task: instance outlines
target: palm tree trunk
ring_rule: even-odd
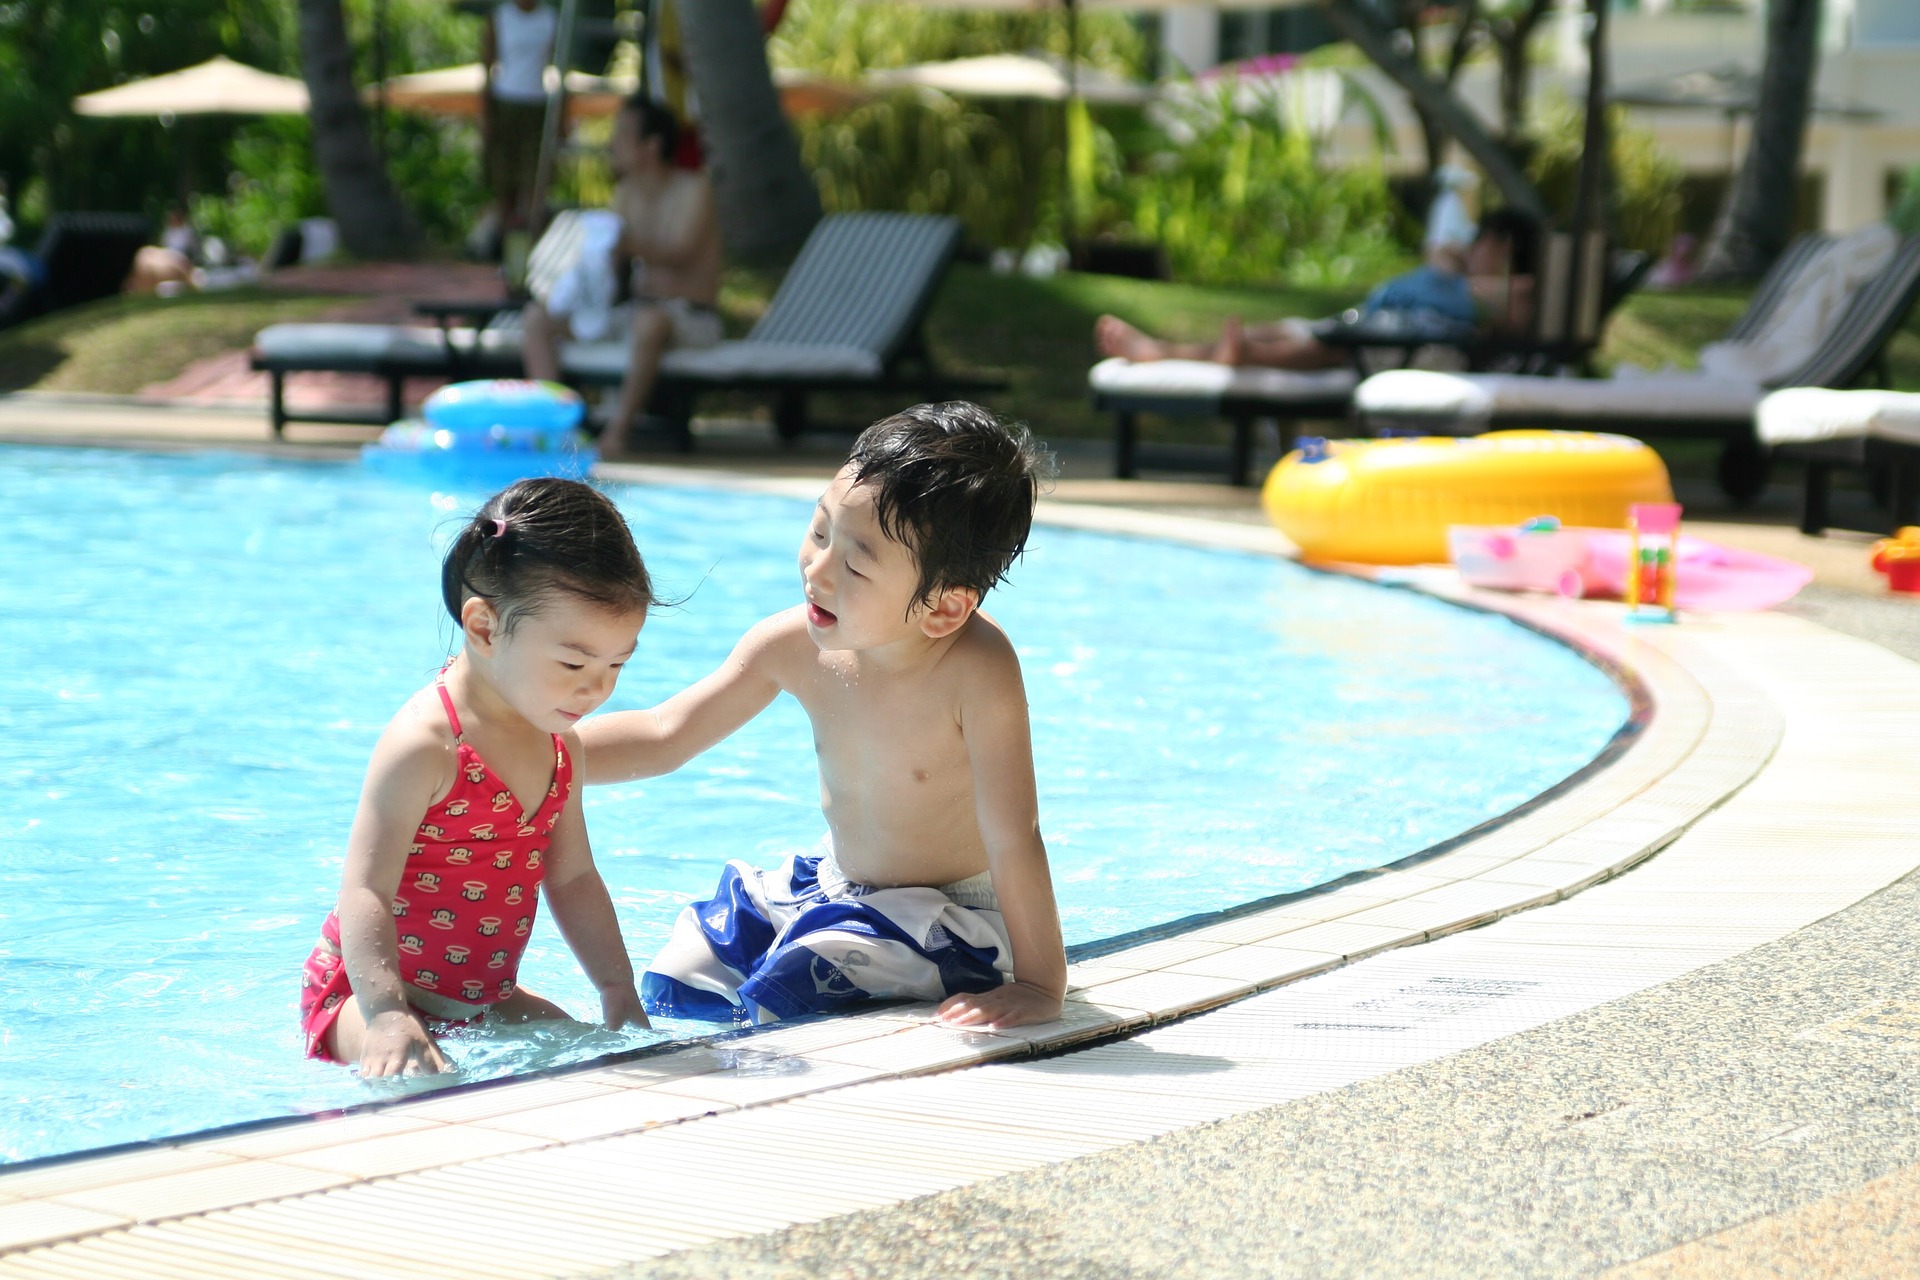
[[[801,161],[797,143],[781,108],[766,59],[761,19],[750,0],[693,0],[678,8],[690,76],[698,93],[703,140],[711,167],[723,239],[731,256],[746,262],[774,260],[799,246],[820,217],[819,193]]]
[[[299,35],[303,77],[309,89],[313,143],[330,213],[339,227],[342,243],[354,255],[373,259],[404,254],[416,245],[416,228],[395,193],[373,149],[366,116],[358,99],[352,77],[352,52],[340,0],[299,0]]]
[[[1701,272],[1702,278],[1722,280],[1759,278],[1786,246],[1792,230],[1801,155],[1809,111],[1817,52],[1820,0],[1771,0],[1768,11],[1766,49],[1751,140],[1729,201],[1716,226]]]

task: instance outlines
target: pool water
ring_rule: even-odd
[[[225,455],[0,448],[0,509],[8,513],[0,637],[0,1162],[363,1102],[381,1093],[338,1067],[303,1060],[295,1010],[299,967],[337,890],[345,840],[367,755],[387,716],[443,662],[455,632],[437,602],[439,549],[483,493],[435,495],[334,463],[291,463]],[[1506,621],[1255,556],[1042,527],[1010,583],[987,602],[1017,643],[1029,689],[1043,820],[1068,942],[1084,942],[1309,886],[1411,854],[1519,805],[1588,763],[1621,726],[1628,707],[1611,680],[1572,652]],[[728,856],[766,863],[817,842],[823,830],[805,717],[788,698],[676,776],[588,792],[587,820],[632,953],[642,964]],[[808,502],[694,489],[615,487],[662,593],[688,600],[651,618],[611,707],[648,706],[713,668],[750,623],[799,599],[794,559]],[[708,1029],[685,1023],[646,1032],[468,1033],[450,1045],[466,1079],[527,1070]],[[543,912],[522,971],[524,984],[586,1017],[598,1003]]]

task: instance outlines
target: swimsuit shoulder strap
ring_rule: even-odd
[[[457,742],[464,744],[464,736],[460,721],[449,691],[446,687],[442,678],[436,677],[435,687],[447,715],[449,723]]]

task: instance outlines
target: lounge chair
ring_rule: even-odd
[[[927,396],[1002,386],[995,380],[955,378],[935,368],[924,341],[924,319],[959,245],[961,226],[955,218],[896,213],[856,213],[829,216],[816,226],[760,320],[746,337],[709,348],[670,351],[664,356],[650,406],[666,421],[677,448],[690,448],[692,411],[700,393],[722,389],[766,393],[775,397],[775,426],[789,440],[805,428],[807,394],[825,390],[908,390]],[[521,316],[513,309],[491,313],[480,327],[312,324],[271,326],[256,338],[253,366],[273,373],[271,412],[276,436],[287,419],[282,387],[285,373],[311,369],[369,372],[388,380],[387,422],[401,415],[401,384],[406,376],[516,376],[520,371]],[[625,376],[630,348],[625,340],[563,343],[559,354],[562,380],[581,387],[617,386]],[[577,218],[550,226],[529,263],[529,288],[539,297],[572,261],[581,234]],[[324,415],[301,412],[300,420],[376,422],[368,413]],[[461,307],[429,306],[445,320],[461,314]]]
[[[1140,414],[1227,419],[1233,429],[1227,479],[1240,486],[1251,480],[1254,433],[1260,419],[1272,419],[1279,428],[1281,450],[1287,451],[1300,422],[1347,419],[1367,348],[1354,344],[1354,366],[1301,372],[1253,366],[1228,367],[1207,361],[1181,359],[1144,362],[1109,357],[1089,371],[1089,384],[1095,408],[1115,414],[1115,476],[1128,480],[1138,475]],[[1607,291],[1600,309],[1603,319],[1642,281],[1652,262],[1647,254],[1619,250],[1611,256]],[[1509,352],[1528,358],[1522,349],[1492,340],[1466,343],[1409,341],[1403,337],[1382,345],[1400,350],[1400,359],[1411,359],[1417,347],[1433,345],[1461,348],[1475,364],[1499,360]],[[1561,355],[1580,360],[1578,344],[1563,344]]]
[[[1920,394],[1873,390],[1840,391],[1800,386],[1775,392],[1762,399],[1754,418],[1758,438],[1778,455],[1805,464],[1801,531],[1811,535],[1821,534],[1830,524],[1829,488],[1832,471],[1843,468],[1863,470],[1885,482],[1892,526],[1920,523]]]
[[[147,220],[139,214],[70,212],[53,214],[33,252],[39,264],[39,280],[31,287],[8,296],[7,304],[0,308],[0,328],[64,308],[114,296],[122,290],[138,250],[149,241],[151,229]]]
[[[933,364],[924,336],[924,320],[960,244],[962,224],[950,217],[881,212],[830,215],[816,226],[760,319],[745,337],[708,348],[670,351],[663,357],[651,406],[667,422],[678,448],[691,448],[690,423],[698,396],[713,390],[748,391],[773,397],[775,430],[789,441],[806,428],[806,396],[817,391],[900,390],[931,398],[963,391],[999,388],[998,380],[955,378]],[[626,342],[565,343],[560,356],[564,379],[585,386],[618,386],[628,362]]]
[[[519,376],[522,370],[517,302],[504,296],[494,301],[420,304],[419,310],[438,318],[439,324],[325,323],[303,322],[271,325],[257,333],[250,355],[250,367],[270,375],[269,420],[274,435],[279,438],[289,420],[383,426],[402,416],[404,382],[411,377],[451,377]],[[287,376],[302,372],[364,373],[385,380],[386,398],[381,411],[329,410],[289,411],[285,397]],[[570,264],[578,252],[581,230],[577,210],[558,212],[528,256],[527,290],[539,297]],[[452,324],[455,319],[468,319],[468,325]]]
[[[1401,370],[1375,375],[1356,388],[1353,407],[1360,425],[1371,430],[1412,430],[1435,434],[1469,434],[1505,427],[1556,427],[1622,431],[1635,436],[1719,439],[1723,444],[1717,471],[1720,488],[1738,502],[1751,501],[1765,487],[1770,459],[1754,428],[1754,412],[1768,391],[1785,386],[1848,387],[1883,363],[1884,348],[1920,294],[1920,237],[1894,244],[1890,258],[1864,281],[1846,287],[1808,344],[1791,349],[1798,362],[1768,375],[1741,377],[1699,372],[1670,372],[1585,379],[1486,374],[1443,374]],[[1771,270],[1739,324],[1728,333],[1729,341],[1756,340],[1790,313],[1801,290],[1815,286],[1829,254],[1842,251],[1846,242],[1802,240]]]

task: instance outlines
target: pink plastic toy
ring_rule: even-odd
[[[1455,526],[1449,529],[1450,552],[1465,581],[1475,586],[1547,592],[1568,596],[1626,598],[1633,537],[1625,529],[1561,528],[1552,517],[1541,517],[1515,527]],[[1745,611],[1765,609],[1788,600],[1812,579],[1812,570],[1794,562],[1680,535],[1672,552],[1672,601],[1679,609]]]
[[[1675,552],[1673,603],[1680,610],[1751,611],[1769,608],[1788,600],[1813,579],[1813,571],[1802,564],[1762,554],[1723,546],[1680,534]],[[1598,587],[1606,594],[1624,597],[1628,584],[1629,559],[1632,551],[1630,535],[1622,530],[1591,530],[1588,538],[1589,560],[1583,572],[1592,595]]]
[[[1676,503],[1636,503],[1629,506],[1628,526],[1629,548],[1627,574],[1621,597],[1630,605],[1629,620],[1671,623],[1677,620],[1677,584],[1679,528],[1682,507]]]
[[[1500,589],[1551,592],[1567,598],[1579,598],[1586,591],[1582,573],[1588,555],[1586,530],[1562,529],[1556,517],[1536,517],[1516,528],[1473,526],[1450,526],[1448,532],[1450,558],[1470,585]]]

